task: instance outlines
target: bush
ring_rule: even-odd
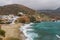
[[[0,29],[0,34],[1,36],[5,36],[5,31]]]
[[[0,24],[3,24],[2,20],[0,20]]]

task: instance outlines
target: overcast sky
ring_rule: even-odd
[[[24,5],[33,9],[37,9],[35,10],[39,9],[37,10],[46,9],[55,9],[59,7],[60,7],[60,0],[0,0],[0,5],[2,6],[8,4],[15,4],[13,3],[17,4],[21,4]]]

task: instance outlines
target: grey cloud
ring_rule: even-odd
[[[0,5],[12,4],[16,3],[14,4],[21,4],[34,9],[55,9],[59,7],[60,7],[60,0],[0,0]]]

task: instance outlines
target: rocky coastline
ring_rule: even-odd
[[[8,6],[4,6],[3,11],[0,10],[0,12],[2,14],[2,13],[5,13],[6,14],[6,13],[9,13],[7,15],[0,15],[0,30],[1,32],[0,32],[0,40],[25,40],[26,38],[23,32],[20,29],[22,25],[24,25],[24,24],[28,24],[28,23],[34,22],[34,23],[38,23],[39,22],[40,23],[40,22],[44,22],[44,21],[52,21],[52,22],[55,22],[56,21],[57,22],[58,20],[55,19],[43,14],[40,14],[34,10],[30,9],[26,7],[25,8],[23,8],[24,6],[22,8],[20,7],[21,5],[19,6],[19,5],[8,5]],[[10,12],[10,11],[13,10],[13,12]],[[15,11],[17,11],[16,14],[15,14]],[[16,9],[19,9],[19,10],[16,10]],[[8,10],[11,9],[11,10]],[[25,13],[25,12],[27,12]],[[10,13],[12,13],[10,14]],[[13,6],[13,7],[12,7]],[[15,8],[14,8],[15,7]],[[13,9],[12,9],[13,8]],[[14,9],[14,10],[13,10]],[[14,11],[15,10],[15,11]],[[15,14],[15,15],[14,14]],[[17,15],[16,14],[17,14]]]

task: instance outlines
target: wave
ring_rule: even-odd
[[[35,23],[28,23],[30,24],[26,24],[22,25],[20,29],[24,34],[27,38],[24,40],[33,40],[33,38],[39,36],[37,34],[33,32],[28,32],[31,31],[35,30],[30,27],[34,27],[30,25],[33,25]]]

